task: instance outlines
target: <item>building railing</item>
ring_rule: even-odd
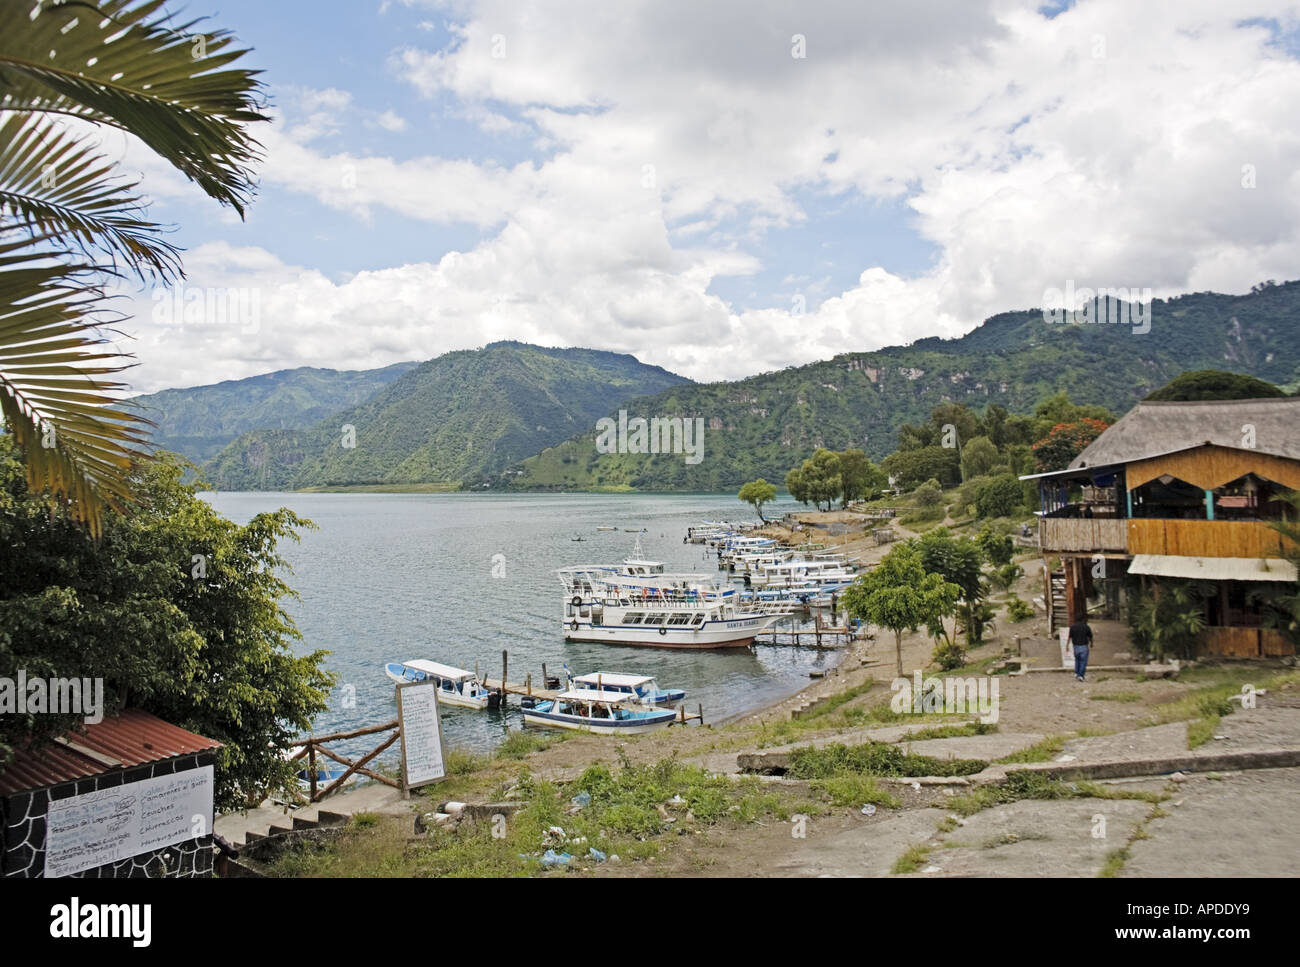
[[[1142,518],[1122,519],[1100,518],[1048,518],[1039,521],[1039,545],[1044,552],[1108,552],[1199,557],[1276,558],[1285,556],[1288,541],[1265,521],[1222,521]]]

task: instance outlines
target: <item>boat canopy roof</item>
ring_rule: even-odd
[[[614,673],[597,672],[573,677],[574,681],[582,684],[595,683],[606,684],[614,686],[633,687],[655,681],[652,677],[648,676]]]
[[[570,689],[560,693],[559,698],[563,700],[568,700],[623,704],[628,703],[629,698],[626,693],[592,689]]]
[[[414,659],[402,663],[406,666],[445,679],[456,681],[467,681],[475,679],[475,674],[470,671],[423,659]]]

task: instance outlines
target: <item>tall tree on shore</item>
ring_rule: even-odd
[[[760,478],[742,485],[738,493],[738,499],[753,506],[761,521],[766,522],[762,512],[762,506],[776,498],[776,488],[764,479]]]
[[[99,533],[105,507],[122,508],[132,502],[131,475],[142,456],[148,422],[119,404],[124,385],[108,378],[128,367],[128,356],[108,347],[108,325],[121,320],[107,308],[105,285],[126,270],[140,279],[167,282],[184,276],[177,249],[163,239],[163,227],[147,219],[138,183],[122,177],[91,135],[98,126],[130,133],[216,200],[242,215],[254,189],[251,169],[261,148],[247,133],[248,124],[268,119],[260,112],[261,86],[254,71],[225,68],[244,54],[225,30],[199,31],[200,21],[176,22],[160,11],[164,0],[33,0],[0,4],[0,90],[4,96],[0,126],[0,411],[22,453],[28,486]]]
[[[953,614],[960,591],[957,585],[945,581],[941,575],[927,572],[923,566],[920,552],[910,544],[900,544],[888,553],[876,567],[856,579],[844,592],[843,601],[848,612],[855,617],[895,633],[897,674],[903,677],[902,638],[905,631],[915,631],[923,625],[932,627]]]

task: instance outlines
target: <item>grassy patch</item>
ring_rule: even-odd
[[[1130,848],[1126,846],[1115,850],[1107,854],[1105,861],[1098,875],[1101,878],[1114,878],[1118,876],[1130,856]]]
[[[1025,764],[1051,761],[1062,752],[1066,740],[1066,736],[1056,735],[1046,737],[1032,745],[1001,758],[995,761],[1002,764]]]
[[[919,844],[912,846],[901,856],[896,860],[890,872],[897,875],[914,873],[920,870],[928,860],[930,852],[935,848],[929,845]]]
[[[899,808],[901,803],[892,793],[879,787],[874,777],[857,774],[837,776],[816,780],[812,784],[812,789],[829,794],[833,806],[852,806],[872,804],[894,809]]]
[[[501,758],[521,759],[534,752],[541,751],[569,737],[569,733],[561,732],[540,733],[523,730],[511,730],[494,751],[494,755]]]
[[[1132,703],[1142,701],[1142,695],[1136,692],[1124,691],[1106,694],[1095,694],[1090,696],[1091,700],[1098,701],[1112,701],[1126,703]]]
[[[1189,750],[1193,750],[1205,744],[1212,739],[1220,724],[1220,715],[1212,714],[1203,718],[1189,721],[1187,727],[1187,746]]]
[[[996,724],[977,722],[926,728],[907,734],[902,741],[920,741],[924,740],[976,736],[995,733],[999,730]]]
[[[791,778],[823,779],[852,774],[880,776],[940,776],[969,775],[983,770],[988,765],[984,760],[964,759],[940,759],[905,752],[897,746],[885,743],[869,743],[856,746],[833,744],[821,748],[805,747],[794,750],[791,754],[791,766],[787,773]]]

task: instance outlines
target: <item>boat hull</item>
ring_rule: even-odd
[[[762,615],[706,623],[700,628],[664,628],[664,633],[660,634],[645,627],[610,624],[594,625],[589,621],[569,619],[562,627],[567,642],[587,642],[644,647],[703,650],[708,649],[741,648],[749,646],[758,634],[765,630],[776,620],[776,616]]]
[[[585,731],[597,734],[639,734],[660,729],[672,724],[673,716],[669,715],[657,719],[624,721],[612,720],[592,720],[587,718],[525,709],[522,714],[526,724],[579,731]]]

